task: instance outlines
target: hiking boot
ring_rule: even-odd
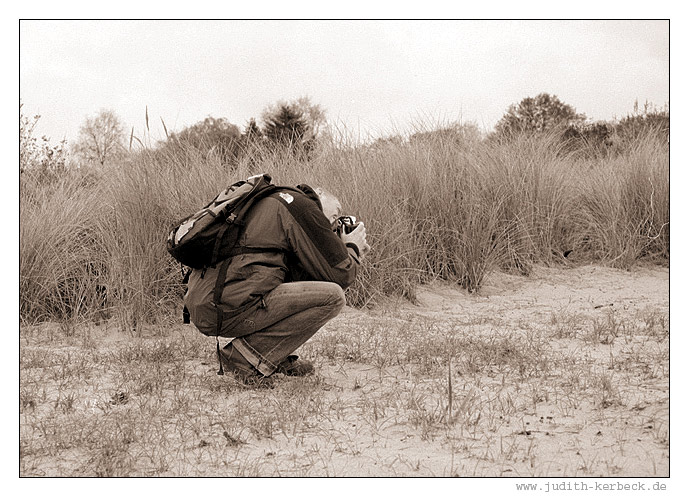
[[[237,351],[232,348],[223,348],[220,352],[220,358],[223,370],[227,373],[229,373],[239,382],[251,387],[260,388],[273,388],[274,378],[264,376],[244,359]]]
[[[290,355],[279,364],[275,372],[277,373],[281,373],[287,376],[306,376],[314,373],[314,365],[310,362],[305,360],[301,360],[295,355]]]

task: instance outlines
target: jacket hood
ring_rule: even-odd
[[[299,184],[296,188],[301,191],[309,198],[316,202],[318,206],[321,211],[323,210],[320,198],[313,188],[308,185],[304,184]]]

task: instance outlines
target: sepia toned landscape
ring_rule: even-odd
[[[184,139],[158,144],[130,135],[129,146],[110,164],[76,167],[54,161],[28,132],[20,188],[20,475],[25,476],[338,476],[663,477],[669,475],[669,152],[665,111],[652,110],[597,128],[554,128],[486,135],[470,125],[420,129],[411,134],[360,145],[334,139],[296,148],[251,141],[248,129],[232,158]],[[172,224],[200,207],[226,185],[259,172],[270,173],[277,184],[323,185],[340,196],[345,212],[365,221],[372,250],[347,296],[348,307],[296,352],[316,365],[316,375],[303,378],[279,377],[274,389],[250,389],[228,376],[218,376],[214,340],[183,324],[181,267],[165,252],[165,237]]]

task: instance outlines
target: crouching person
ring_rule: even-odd
[[[257,201],[248,212],[239,235],[237,255],[204,270],[194,269],[190,276],[185,301],[191,320],[200,331],[206,335],[233,338],[224,348],[217,347],[221,374],[227,370],[243,383],[258,386],[271,386],[273,373],[281,373],[290,376],[301,376],[313,373],[314,365],[291,354],[343,309],[345,304],[344,289],[354,282],[360,262],[370,249],[366,239],[366,231],[362,222],[350,233],[336,230],[341,213],[341,205],[337,198],[323,190],[301,185],[294,189],[279,191]],[[226,270],[223,286],[215,283],[220,270]],[[222,292],[219,299],[214,299],[214,292]],[[219,313],[221,326],[218,330]]]

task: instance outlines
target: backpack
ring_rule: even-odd
[[[196,269],[203,269],[209,267],[238,253],[236,245],[245,216],[252,205],[260,199],[276,191],[278,186],[271,184],[271,177],[267,174],[259,174],[233,184],[217,195],[211,202],[195,213],[179,222],[169,233],[167,240],[167,252],[183,265]]]

